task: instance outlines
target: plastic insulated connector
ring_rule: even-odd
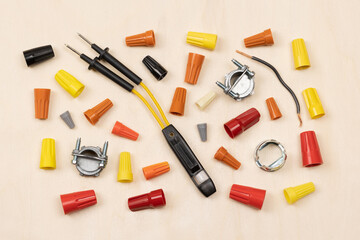
[[[150,56],[148,54],[142,61],[145,66],[158,81],[162,80],[167,74],[168,72],[163,66]]]
[[[51,90],[49,89],[43,89],[38,88],[34,89],[34,94],[35,114],[35,118],[38,119],[44,120],[48,118],[49,104],[50,100],[50,96]]]
[[[45,46],[39,47],[27,50],[23,52],[23,53],[27,66],[30,66],[36,63],[39,63],[49,59],[55,56],[54,52],[51,45],[47,45]]]
[[[160,207],[166,205],[166,202],[164,193],[162,189],[158,189],[145,194],[132,197],[128,199],[128,205],[130,210],[133,211],[137,211],[151,208],[155,208]]]
[[[259,189],[240,185],[234,184],[233,183],[229,196],[230,198],[242,203],[248,205],[252,206],[258,209],[262,208],[266,193],[266,190]]]
[[[233,119],[224,124],[224,128],[228,135],[232,138],[233,138],[242,133],[249,128],[254,125],[259,121],[260,117],[260,113],[255,108],[251,108]]]
[[[94,107],[84,112],[84,114],[88,121],[93,125],[95,125],[99,120],[113,105],[112,101],[110,99],[106,99]]]
[[[175,91],[169,113],[179,116],[184,116],[186,97],[186,92],[187,92],[185,88],[178,87]]]
[[[300,137],[301,142],[302,162],[304,167],[310,167],[317,166],[323,164],[323,162],[321,154],[320,149],[315,132],[313,131],[312,131],[301,132]]]
[[[86,190],[88,191],[75,192],[73,193],[60,195],[61,200],[63,208],[65,214],[78,210],[83,209],[96,204],[97,202],[96,196],[94,190]]]

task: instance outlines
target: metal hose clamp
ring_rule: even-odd
[[[283,167],[286,161],[287,157],[287,155],[284,146],[279,142],[273,139],[269,139],[271,140],[266,140],[260,143],[256,148],[254,154],[254,159],[257,166],[261,169],[268,172],[273,172],[278,170]],[[278,159],[269,165],[268,166],[264,165],[260,162],[258,154],[259,154],[259,152],[267,146],[270,144],[273,144],[277,146],[280,150],[282,154]]]

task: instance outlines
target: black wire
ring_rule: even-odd
[[[254,60],[259,62],[265,65],[271,69],[273,70],[273,71],[276,75],[281,84],[287,89],[292,96],[294,100],[296,105],[297,113],[300,114],[300,105],[296,96],[292,89],[285,83],[279,73],[276,68],[269,63],[261,59],[254,56],[250,57]]]

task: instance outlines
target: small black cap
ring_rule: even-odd
[[[39,47],[24,51],[23,53],[27,64],[29,66],[35,63],[41,62],[51,58],[55,56],[51,45],[47,45],[45,46]]]
[[[167,72],[167,70],[154,59],[150,56],[148,54],[142,61],[152,74],[157,80],[161,80],[162,79],[166,76]]]

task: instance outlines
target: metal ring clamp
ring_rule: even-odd
[[[254,154],[254,159],[257,166],[261,169],[268,172],[273,172],[278,170],[283,167],[286,161],[287,157],[286,151],[283,145],[279,142],[273,139],[272,139],[261,142],[256,148]],[[277,146],[280,150],[282,154],[280,158],[279,158],[271,164],[267,166],[262,164],[259,159],[259,155],[258,157],[259,152],[267,146],[270,144],[273,144]]]

